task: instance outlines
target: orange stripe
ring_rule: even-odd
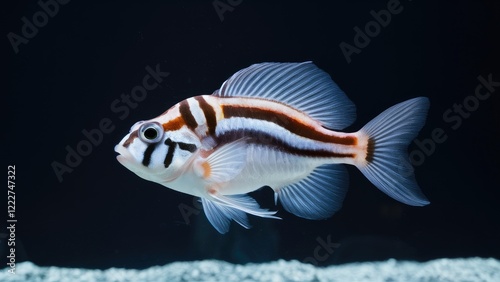
[[[182,116],[180,116],[176,118],[171,120],[166,123],[162,124],[164,131],[173,131],[177,130],[181,128],[185,125],[184,118],[183,120]]]
[[[280,126],[297,135],[318,141],[346,145],[357,145],[357,138],[353,136],[348,136],[342,137],[325,134],[316,130],[313,126],[306,124],[299,120],[282,113],[276,111],[254,107],[250,107],[227,105],[223,105],[222,107],[225,118],[236,117],[252,118],[272,122]]]

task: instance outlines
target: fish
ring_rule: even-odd
[[[429,98],[417,97],[392,106],[377,116],[356,132],[343,132],[356,120],[356,107],[327,73],[309,61],[297,63],[258,63],[238,71],[230,77],[212,94],[195,96],[179,102],[155,118],[137,122],[115,147],[118,162],[143,179],[157,183],[173,190],[200,198],[204,213],[211,224],[221,234],[228,233],[232,220],[247,229],[251,227],[247,215],[278,219],[277,212],[263,208],[247,194],[267,186],[274,191],[275,205],[279,202],[285,210],[301,218],[316,220],[329,218],[341,208],[349,185],[349,179],[345,165],[354,165],[378,189],[399,202],[413,206],[424,206],[430,203],[418,185],[413,171],[408,169],[408,146],[424,125],[429,107]]]

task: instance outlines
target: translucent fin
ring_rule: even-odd
[[[371,156],[366,163],[357,165],[363,174],[379,189],[392,198],[406,204],[414,206],[421,206],[429,204],[429,202],[420,189],[415,179],[413,172],[409,172],[407,168],[409,161],[407,150],[408,145],[416,136],[424,124],[429,106],[429,100],[424,97],[420,97],[411,99],[391,107],[379,115],[363,127],[360,131],[367,135],[372,144],[369,148],[368,156]]]
[[[242,226],[248,229],[251,227],[247,218],[246,213],[261,217],[280,219],[279,217],[274,216],[275,211],[269,211],[266,209],[261,209],[257,202],[249,196],[245,195],[235,195],[225,196],[218,194],[210,195],[213,199],[208,199],[202,198],[202,202],[204,210],[208,219],[217,231],[222,234],[226,233],[229,229],[230,221],[234,220]]]
[[[242,211],[234,208],[219,204],[207,199],[202,198],[202,205],[205,213],[209,221],[219,233],[224,234],[229,230],[230,222],[232,219],[239,223],[242,226],[248,229],[251,227],[248,221],[246,214]]]
[[[216,195],[211,195],[217,202],[222,204],[242,211],[256,216],[268,218],[281,219],[274,215],[277,211],[268,211],[270,210],[260,208],[259,204],[251,197],[247,195],[226,195],[214,194]]]
[[[255,97],[269,99],[283,103],[303,112],[322,123],[323,126],[333,129],[342,129],[350,125],[355,119],[355,106],[335,83],[326,72],[319,69],[311,61],[301,63],[267,63],[255,64],[236,73],[223,83],[220,89],[215,91],[212,95],[223,97]]]
[[[311,174],[301,181],[277,190],[278,197],[284,208],[291,213],[303,218],[316,220],[328,218],[341,208],[344,199],[347,191],[348,183],[348,177],[346,169],[343,165],[335,164],[330,164],[321,166],[315,169]]]
[[[209,182],[220,183],[228,182],[239,174],[246,164],[246,144],[245,139],[239,139],[239,140],[226,144],[217,149],[205,159],[201,158],[194,163],[194,168],[198,175],[204,178]]]

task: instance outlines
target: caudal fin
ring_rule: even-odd
[[[357,166],[364,175],[379,189],[389,196],[403,203],[414,206],[421,206],[429,204],[429,202],[420,189],[414,177],[413,170],[409,169],[410,165],[407,150],[409,144],[416,136],[424,124],[429,106],[429,100],[425,97],[418,97],[395,105],[386,110],[363,127],[359,132],[368,136],[368,141],[366,163]]]

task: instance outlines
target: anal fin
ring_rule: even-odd
[[[347,172],[344,166],[339,164],[328,164],[316,168],[305,178],[298,182],[276,190],[276,194],[285,210],[295,215],[303,218],[316,220],[321,219],[325,219],[331,216],[340,209],[346,194],[348,185],[348,177]]]

